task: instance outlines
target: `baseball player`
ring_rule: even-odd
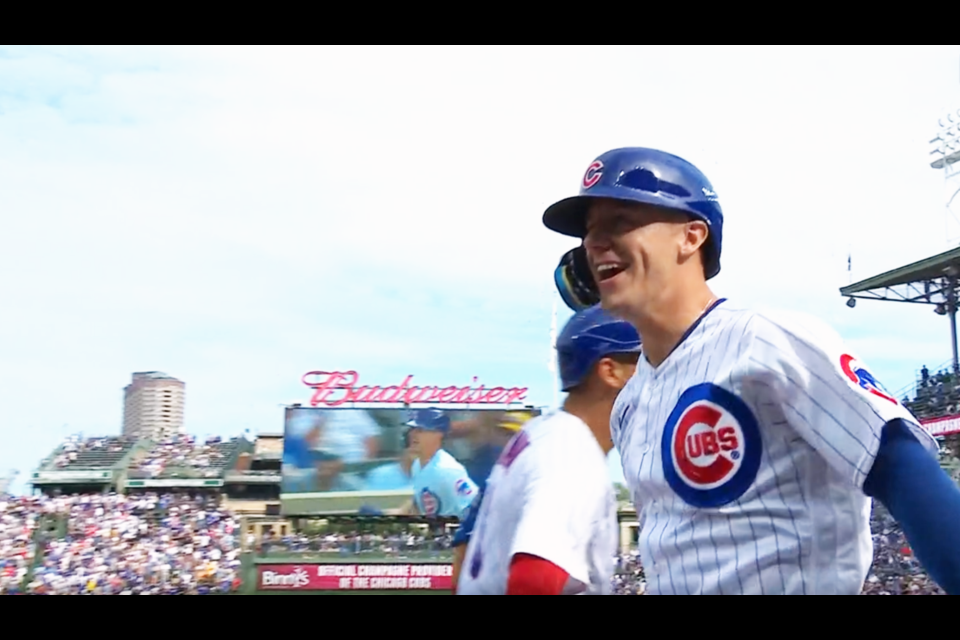
[[[477,493],[477,487],[464,468],[454,457],[442,448],[443,438],[450,429],[450,419],[443,411],[435,409],[423,409],[415,412],[413,418],[407,424],[410,444],[417,457],[411,467],[415,505],[421,514],[430,517],[455,517],[462,520],[467,509]]]
[[[901,525],[917,557],[945,592],[960,594],[960,491],[937,464],[937,445],[908,410],[889,394],[832,329],[805,315],[746,308],[716,297],[706,282],[719,273],[723,217],[714,187],[696,167],[679,157],[649,148],[625,148],[609,151],[592,161],[582,178],[580,194],[547,208],[542,219],[550,230],[582,239],[579,259],[560,261],[558,288],[574,282],[580,291],[566,290],[569,298],[586,302],[599,297],[604,308],[631,323],[643,338],[644,352],[635,375],[618,398],[611,417],[611,432],[641,521],[639,543],[650,594],[860,594],[873,554],[869,520],[872,498],[884,504]]]
[[[482,501],[487,481],[504,448],[531,418],[531,414],[524,412],[505,412],[498,422],[491,438],[475,456],[471,477],[477,482],[478,491],[452,541],[451,545],[453,549],[452,578],[453,592],[455,593],[470,536],[475,525],[477,512]]]
[[[561,410],[529,421],[505,448],[487,482],[457,586],[457,595],[610,595],[619,532],[616,501],[606,462],[612,446],[608,422],[615,398],[634,373],[640,349],[640,339],[632,325],[615,319],[597,306],[573,315],[557,339],[558,361],[563,390],[568,393]]]

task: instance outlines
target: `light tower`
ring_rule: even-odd
[[[938,135],[930,141],[932,148],[930,152],[932,159],[929,166],[943,172],[945,185],[945,224],[948,230],[951,222],[960,223],[960,217],[954,213],[953,204],[958,201],[957,197],[960,191],[960,148],[960,108],[945,115],[938,120],[939,128]],[[947,231],[945,240],[953,247],[955,238]]]
[[[0,495],[6,494],[13,482],[19,474],[19,471],[15,470],[11,470],[7,476],[8,477],[0,478]]]

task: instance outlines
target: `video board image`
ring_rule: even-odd
[[[406,423],[412,416],[412,410],[401,408],[376,409],[305,408],[286,408],[281,494],[359,492],[412,491],[413,484],[410,471],[417,454],[405,439]],[[443,440],[443,448],[463,464],[470,476],[488,472],[503,446],[509,441],[524,420],[539,414],[537,410],[512,411],[478,409],[445,411],[451,422],[451,428]]]

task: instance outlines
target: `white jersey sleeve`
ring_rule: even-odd
[[[609,507],[602,495],[597,495],[594,483],[586,482],[575,470],[580,456],[569,454],[549,464],[528,467],[523,495],[515,497],[522,503],[521,515],[509,555],[530,554],[544,559],[563,569],[573,579],[585,585],[590,584],[589,549],[601,510]]]
[[[870,472],[880,446],[882,429],[887,422],[899,418],[911,425],[916,436],[935,456],[939,450],[937,443],[919,424],[918,420],[892,395],[877,380],[834,330],[818,320],[804,315],[765,311],[756,314],[752,320],[745,366],[748,372],[743,381],[743,393],[768,402],[771,398],[778,403],[787,422],[794,432],[822,456],[833,469],[856,487],[861,488]]]

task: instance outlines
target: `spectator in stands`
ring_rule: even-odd
[[[41,512],[38,501],[32,498],[17,498],[0,494],[0,595],[12,595],[20,592],[20,587],[34,559],[34,535]]]
[[[435,556],[450,548],[451,537],[445,533],[432,534],[417,527],[410,527],[405,530],[375,533],[356,531],[316,534],[312,535],[296,534],[283,537],[272,535],[266,535],[262,543],[261,552],[266,555],[275,555],[302,554],[322,557],[326,555],[382,555],[399,559]]]
[[[131,443],[124,438],[108,437],[92,438],[84,440],[77,436],[69,436],[54,455],[53,465],[60,469],[73,465],[100,467],[107,467],[119,461],[119,457],[130,447]]]
[[[613,581],[613,589],[614,595],[644,595],[646,584],[643,568],[640,563],[638,551],[634,550],[625,554],[619,554],[615,559],[615,569]]]
[[[240,562],[237,541],[238,523],[232,515],[209,500],[151,494],[128,496],[111,494],[62,497],[52,499],[55,514],[66,518],[66,535],[45,545],[43,560],[28,588],[28,593],[49,595],[70,594],[172,595],[229,592],[238,588]]]
[[[213,594],[237,591],[240,585],[239,526],[237,519],[211,498],[152,494],[124,495],[94,495],[16,498],[0,496],[0,594],[24,593],[42,595],[76,594],[93,595]],[[342,530],[314,535],[266,536],[262,550],[266,554],[309,554],[322,559],[325,554],[385,556],[400,559],[435,557],[450,550],[451,539],[446,533],[432,533],[414,525],[400,531],[394,525],[379,532]],[[914,558],[901,529],[881,506],[875,507],[871,517],[876,556],[863,590],[864,595],[943,595]],[[613,590],[620,595],[642,594],[646,583],[636,550],[617,556]],[[42,518],[60,519],[62,531],[39,549],[34,548]],[[39,565],[30,578],[30,568],[40,550]]]
[[[135,468],[147,472],[153,477],[176,472],[198,473],[211,477],[219,475],[227,461],[227,452],[221,438],[216,436],[207,438],[203,444],[199,444],[193,435],[180,435],[158,444],[136,463]]]

